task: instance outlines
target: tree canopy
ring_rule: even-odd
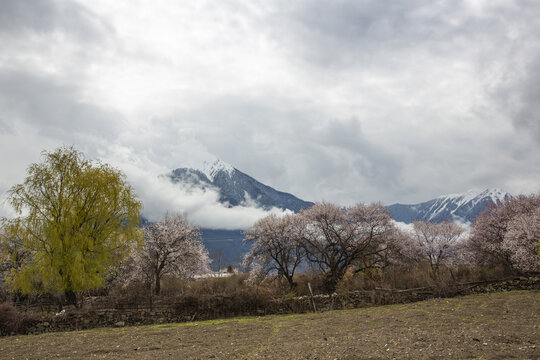
[[[395,238],[396,230],[386,209],[379,203],[367,205],[360,203],[352,207],[344,209],[329,203],[318,203],[300,213],[306,225],[299,240],[300,245],[304,248],[307,260],[318,267],[326,276],[325,281],[327,290],[332,292],[349,267],[358,272],[375,267],[382,266],[387,262],[390,250],[394,247],[391,243]]]
[[[106,164],[86,160],[83,154],[72,147],[62,147],[50,152],[42,152],[42,162],[30,165],[24,182],[13,186],[8,193],[8,200],[18,215],[15,219],[2,219],[4,230],[4,242],[16,241],[17,249],[24,249],[25,257],[20,260],[20,250],[12,254],[19,256],[17,266],[13,267],[8,275],[8,281],[13,288],[24,293],[59,292],[69,294],[102,286],[111,266],[120,262],[125,255],[129,244],[140,239],[139,216],[142,205],[121,172]]]
[[[139,275],[144,275],[147,281],[154,281],[154,294],[159,295],[161,287],[161,279],[166,275],[173,275],[185,278],[207,272],[210,261],[207,251],[203,244],[199,228],[189,223],[185,216],[178,214],[172,215],[166,214],[162,219],[144,228],[144,243],[142,251],[138,252],[135,258],[136,264],[134,271]]]
[[[448,221],[444,221],[440,223],[419,221],[413,222],[414,235],[419,251],[420,258],[426,258],[430,265],[432,272],[432,276],[436,279],[438,278],[440,266],[456,255],[456,247],[464,231],[460,226]]]
[[[245,238],[244,242],[252,244],[250,251],[244,256],[244,266],[248,268],[252,267],[252,273],[255,277],[260,276],[265,276],[271,272],[276,272],[281,276],[286,279],[291,289],[295,286],[293,279],[295,271],[303,260],[304,256],[304,250],[297,242],[303,229],[303,219],[296,215],[287,215],[280,218],[274,214],[270,214],[256,222],[252,227],[245,231]]]
[[[540,271],[539,241],[540,237],[540,195],[519,196],[489,207],[479,215],[472,227],[470,238],[467,245],[479,265],[502,265],[512,272],[523,273]]]

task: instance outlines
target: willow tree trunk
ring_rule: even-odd
[[[74,305],[76,308],[77,306],[77,298],[76,293],[71,290],[66,290],[64,294],[65,296],[67,306],[68,305]]]

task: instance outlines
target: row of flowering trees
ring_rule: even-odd
[[[415,237],[397,228],[387,209],[379,203],[366,205],[361,203],[345,209],[331,203],[319,203],[299,213],[280,217],[271,215],[260,220],[245,232],[245,240],[252,243],[251,251],[244,257],[244,266],[252,270],[252,275],[264,276],[273,272],[285,278],[290,286],[294,287],[293,275],[301,264],[306,264],[324,274],[326,290],[332,291],[348,269],[359,272],[372,268],[377,268],[408,261],[421,261],[426,259],[431,263],[435,277],[442,262],[451,255],[453,245],[464,230],[451,223],[434,224],[418,222],[414,224]]]
[[[443,265],[465,264],[470,265],[504,266],[507,271],[514,273],[535,272],[540,270],[539,242],[540,236],[540,195],[517,197],[491,207],[481,214],[473,225],[470,236],[466,236],[463,228],[451,222],[436,223],[417,221],[413,223],[412,231],[401,230],[391,218],[386,208],[379,203],[367,205],[361,203],[345,209],[331,203],[320,203],[300,212],[282,217],[270,215],[260,220],[245,232],[245,241],[252,244],[251,250],[244,258],[244,266],[251,271],[252,276],[264,276],[273,273],[284,278],[292,289],[295,285],[293,279],[295,273],[303,264],[324,274],[326,290],[333,291],[348,269],[359,272],[372,268],[382,268],[391,264],[398,265],[425,262],[429,264],[432,276],[436,281]]]
[[[333,291],[348,269],[358,273],[368,269],[381,268],[390,265],[406,265],[424,262],[429,264],[430,274],[435,280],[439,279],[441,267],[461,264],[491,266],[503,266],[508,272],[517,273],[540,271],[539,241],[540,237],[540,195],[526,196],[521,195],[494,206],[490,206],[477,219],[468,235],[462,227],[447,221],[439,223],[415,221],[410,229],[399,228],[386,209],[381,203],[365,204],[361,203],[345,208],[329,203],[318,203],[296,214],[290,214],[280,217],[272,214],[259,220],[250,228],[245,231],[245,242],[250,243],[251,248],[244,258],[244,268],[250,271],[252,278],[276,274],[286,280],[291,289],[295,287],[294,276],[299,269],[313,268],[324,275],[324,284],[327,291]],[[202,242],[199,228],[189,223],[183,215],[166,215],[160,221],[143,228],[144,242],[142,249],[135,249],[128,261],[128,280],[139,279],[152,286],[155,294],[159,294],[161,279],[165,276],[188,278],[196,274],[207,272],[210,260]]]
[[[491,206],[477,218],[468,237],[464,236],[464,228],[450,222],[435,223],[415,221],[410,231],[397,227],[385,207],[378,203],[366,205],[361,203],[347,208],[328,203],[319,203],[298,213],[282,216],[270,215],[261,219],[245,232],[245,241],[252,244],[251,249],[244,257],[244,265],[253,278],[276,274],[287,281],[291,289],[295,287],[294,276],[298,269],[312,268],[324,275],[324,285],[327,291],[333,291],[347,271],[361,272],[368,269],[425,262],[429,265],[432,277],[437,280],[443,266],[460,264],[492,266],[503,266],[510,272],[518,273],[539,271],[540,261],[539,249],[540,229],[540,195],[515,197],[496,206]],[[129,257],[123,263],[116,281],[125,284],[135,280],[144,282],[156,295],[160,295],[161,281],[165,276],[189,278],[197,274],[208,272],[210,260],[203,244],[199,228],[189,223],[184,215],[166,215],[160,220],[142,228],[142,241],[132,246]],[[15,254],[22,254],[19,248],[9,252]],[[14,246],[19,243],[12,241],[4,244]]]

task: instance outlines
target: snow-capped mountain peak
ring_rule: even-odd
[[[438,199],[456,200],[463,204],[468,202],[477,200],[489,197],[494,203],[499,202],[505,199],[509,196],[509,193],[497,188],[489,189],[482,189],[474,188],[462,193],[450,194],[439,196]]]
[[[201,167],[199,170],[207,176],[210,181],[214,181],[215,178],[218,173],[223,172],[231,176],[234,171],[235,170],[233,166],[225,162],[218,159],[214,159],[216,160],[204,161]]]
[[[203,161],[202,166],[178,168],[172,171],[169,176],[173,183],[178,183],[192,187],[196,187],[204,189],[210,187],[218,191],[220,195],[220,202],[230,207],[247,205],[266,209],[277,208],[291,210],[297,212],[312,205],[312,203],[297,198],[291,194],[278,191],[266,185],[259,182],[248,175],[236,169],[231,165],[216,158],[209,161]]]

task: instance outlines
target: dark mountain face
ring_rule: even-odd
[[[288,209],[292,211],[297,212],[312,205],[313,203],[302,200],[289,193],[281,192],[261,183],[244,173],[236,169],[232,168],[227,169],[221,168],[214,171],[205,171],[194,169],[180,168],[173,171],[170,176],[173,183],[182,183],[191,186],[206,188],[214,188],[218,190],[220,194],[220,202],[228,204],[228,206],[250,205],[269,209],[273,207],[284,209]]]
[[[211,268],[215,271],[226,268],[229,264],[235,267],[239,267],[242,262],[242,257],[250,250],[251,244],[243,244],[244,235],[242,230],[225,230],[201,229],[201,233],[205,247],[208,250],[209,256],[212,260]]]
[[[484,190],[470,190],[464,193],[448,195],[442,196],[422,203],[409,205],[401,204],[396,204],[387,206],[394,220],[406,223],[411,223],[416,220],[439,222],[446,220],[452,221],[473,222],[480,213],[491,203],[497,204],[507,199],[512,198],[510,194],[497,189],[488,189]]]

